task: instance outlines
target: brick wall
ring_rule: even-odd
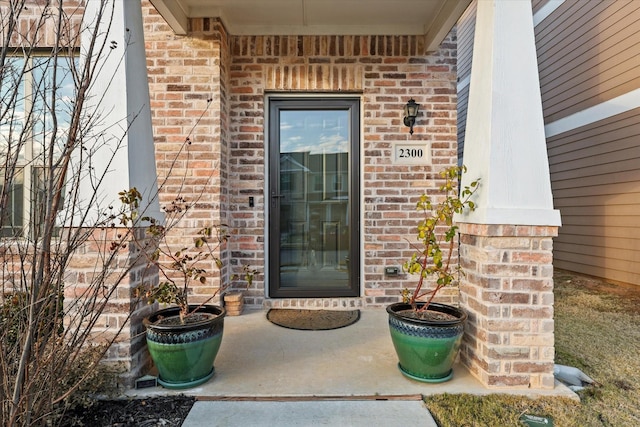
[[[10,12],[9,2],[1,2],[0,7],[0,19],[4,30],[0,35],[0,41],[4,46],[8,28],[9,20],[13,19],[16,25],[12,32],[11,40],[8,45],[41,48],[57,46],[71,47],[80,45],[79,30],[82,22],[84,11],[84,0],[69,0],[64,2],[62,9],[60,31],[58,31],[58,16],[57,5],[52,5],[43,1],[27,0],[23,6],[18,3],[13,7],[19,9],[19,16]],[[22,51],[18,50],[16,54],[20,55]],[[47,13],[43,19],[43,12]]]
[[[423,37],[405,36],[228,36],[218,19],[191,19],[189,36],[176,36],[148,3],[144,2],[145,33],[154,129],[159,175],[165,176],[171,159],[203,109],[205,98],[212,97],[214,101],[196,128],[189,151],[198,162],[186,161],[179,166],[189,175],[206,176],[212,169],[219,170],[220,179],[211,183],[211,191],[207,190],[207,205],[203,204],[202,215],[213,220],[227,220],[235,234],[229,245],[231,267],[237,274],[244,263],[265,272],[265,154],[265,95],[271,93],[344,93],[362,96],[362,191],[363,221],[361,225],[363,244],[363,299],[265,300],[264,275],[260,273],[246,294],[246,304],[261,307],[265,305],[331,307],[342,306],[382,305],[400,299],[401,289],[413,283],[413,278],[385,277],[384,266],[397,266],[412,253],[405,238],[412,239],[417,219],[415,204],[420,193],[438,188],[437,173],[445,167],[456,164],[456,55],[455,34],[450,35],[438,52],[426,54]],[[429,142],[433,164],[416,166],[398,166],[391,163],[392,142],[409,140]],[[402,107],[412,97],[422,106],[413,137],[402,123]],[[170,200],[181,187],[172,184],[163,190],[163,201]],[[457,301],[455,289],[444,295],[444,301]],[[255,207],[248,208],[248,196],[255,198]],[[216,162],[207,161],[211,155]]]
[[[490,387],[506,387],[544,389],[553,388],[554,342],[552,240],[557,234],[557,227],[460,224],[461,242],[460,249],[462,266],[465,273],[461,282],[461,304],[469,316],[460,358],[482,382]]]
[[[65,317],[66,329],[72,331],[76,328],[85,329],[89,327],[87,321],[93,319],[87,311],[95,308],[101,310],[91,329],[91,338],[87,341],[92,345],[102,345],[113,342],[105,357],[106,361],[117,364],[124,372],[120,379],[124,383],[130,385],[149,368],[151,361],[147,351],[142,319],[150,314],[155,307],[138,301],[135,288],[151,280],[158,280],[155,272],[148,269],[146,260],[132,243],[126,243],[116,252],[111,250],[111,242],[122,242],[121,236],[127,236],[128,230],[115,228],[103,229],[97,228],[89,231],[87,241],[75,250],[69,259],[65,281]],[[145,230],[137,230],[139,244],[144,244]]]
[[[226,32],[219,22],[211,20],[200,20],[194,23],[193,37],[175,36],[163,19],[147,2],[143,2],[143,14],[156,160],[160,189],[160,206],[167,206],[179,195],[192,205],[188,213],[171,230],[168,243],[180,247],[191,245],[199,230],[212,224],[224,224],[228,222],[229,163],[228,156],[228,119],[229,111],[227,98],[228,66],[228,44]],[[225,267],[220,273],[211,260],[201,266],[210,272],[211,279],[205,286],[193,288],[190,302],[196,303],[205,302],[218,286],[221,276],[224,281],[229,273]],[[224,260],[230,259],[225,246],[217,255]]]
[[[404,281],[383,276],[384,266],[398,266],[410,253],[405,237],[410,236],[416,224],[415,203],[422,192],[438,185],[433,179],[442,167],[455,164],[456,138],[455,39],[450,37],[436,54],[425,54],[422,38],[405,36],[243,36],[231,38],[232,63],[230,76],[231,132],[232,219],[235,225],[245,230],[245,239],[237,245],[237,252],[245,259],[259,265],[265,263],[263,254],[265,146],[264,95],[275,92],[318,93],[322,92],[358,94],[362,95],[362,183],[363,221],[361,225],[364,250],[363,265],[364,300],[356,302],[348,300],[273,300],[268,305],[299,306],[382,305],[399,298]],[[398,166],[390,163],[392,142],[409,140],[428,141],[431,145],[433,164],[421,166]],[[402,123],[402,108],[411,96],[421,105],[423,112],[412,138]],[[249,302],[261,306],[264,292],[260,287]],[[257,203],[254,210],[245,209],[248,194],[255,196]]]

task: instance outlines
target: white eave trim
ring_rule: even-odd
[[[178,35],[186,35],[188,31],[188,17],[184,10],[179,6],[179,2],[172,0],[150,0],[150,2],[165,20],[177,36]]]
[[[227,19],[221,8],[214,6],[202,7],[192,10],[187,10],[182,2],[175,0],[150,0],[151,3],[177,35],[186,35],[189,28],[189,18],[212,17],[218,17],[228,30],[229,34],[238,35],[274,34],[282,35],[410,35],[425,36],[427,51],[437,50],[443,41],[472,0],[447,0],[432,21],[414,25],[398,24],[374,25],[307,25],[303,24],[283,25],[256,24],[252,25],[235,25]]]
[[[425,34],[425,41],[428,53],[437,50],[442,42],[456,24],[464,12],[471,3],[471,0],[460,0],[458,1],[447,1],[428,27],[427,27],[422,31],[427,30]]]

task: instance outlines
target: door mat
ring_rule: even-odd
[[[318,310],[296,309],[270,309],[267,314],[267,319],[276,325],[291,329],[306,330],[327,330],[340,328],[348,326],[359,320],[360,314],[360,310]]]

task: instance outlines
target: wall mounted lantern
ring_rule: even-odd
[[[413,135],[413,127],[415,123],[419,108],[419,104],[416,103],[412,97],[404,107],[404,125],[410,128],[410,134]]]

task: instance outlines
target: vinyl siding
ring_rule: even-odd
[[[640,285],[640,109],[635,109],[547,139],[554,205],[561,213],[563,225],[554,241],[554,266],[615,281]],[[640,88],[640,1],[617,0],[600,2],[596,1],[567,0],[535,27],[545,123],[549,123]],[[468,92],[468,87],[459,87],[458,134],[460,151],[464,145]],[[475,26],[475,0],[458,24],[458,32],[464,36]],[[470,64],[464,52],[472,52],[472,46],[463,50],[463,38],[459,43],[459,68],[466,71]],[[549,1],[545,0],[532,0],[534,14]]]
[[[532,9],[534,16],[536,12],[537,12],[544,6],[548,3],[548,0],[532,0]]]
[[[567,0],[536,27],[536,40],[545,123],[551,122],[626,93],[640,87],[640,22],[640,1],[630,0],[604,1],[605,2]]]
[[[463,14],[458,22],[457,29],[457,39],[458,43],[457,54],[458,54],[457,61],[458,80],[460,81],[470,75],[473,52],[473,45],[475,32],[476,10],[477,2],[473,1]]]
[[[476,10],[477,2],[473,1],[463,14],[457,24],[457,40],[458,42],[457,53],[458,93],[457,116],[458,140],[458,155],[459,163],[462,163],[466,125],[469,88],[469,84],[459,85],[470,77],[473,52],[473,45],[475,32]]]
[[[457,118],[458,128],[457,134],[458,138],[458,154],[459,164],[463,164],[463,159],[464,141],[466,133],[466,127],[467,113],[469,90],[469,85],[468,85],[458,90]]]
[[[640,108],[630,111],[548,139],[548,147],[554,204],[562,213],[563,225],[554,243],[554,266],[626,283],[640,284]]]

